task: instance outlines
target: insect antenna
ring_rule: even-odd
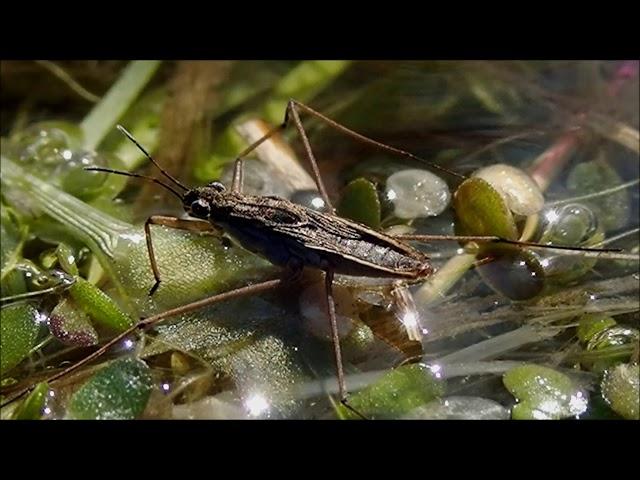
[[[98,167],[85,167],[84,170],[89,171],[97,171],[115,174],[132,177],[144,179],[160,185],[172,193],[176,196],[181,200],[183,200],[183,195],[179,192],[169,185],[155,178],[143,175],[128,172],[106,168]]]
[[[134,138],[132,134],[125,129],[122,125],[117,125],[117,129],[126,136],[129,140],[133,142],[142,153],[159,169],[161,173],[176,185],[185,190],[186,191],[190,189],[184,185],[171,175],[158,164],[138,141]]]

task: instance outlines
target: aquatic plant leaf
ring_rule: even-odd
[[[588,313],[583,315],[578,319],[579,324],[576,333],[581,342],[587,343],[596,335],[610,327],[615,326],[616,322],[612,317],[599,313]]]
[[[402,418],[424,420],[428,419],[441,420],[506,420],[510,418],[509,412],[505,407],[494,401],[480,397],[462,396],[451,396],[434,400],[412,411]]]
[[[480,169],[473,174],[473,176],[486,180],[503,198],[506,204],[511,211],[517,214],[526,216],[534,214],[541,210],[544,204],[544,197],[539,187],[536,183],[527,173],[520,169],[506,164],[495,164]]]
[[[528,364],[513,368],[503,375],[503,382],[508,391],[519,401],[512,409],[512,419],[559,419],[579,415],[587,409],[587,400],[582,392],[577,388],[569,377],[548,367],[532,364]]]
[[[337,212],[340,216],[351,219],[375,229],[379,229],[381,213],[380,203],[375,186],[370,182],[363,178],[358,178],[348,184],[343,192],[340,202],[337,208]]]
[[[40,382],[28,396],[17,408],[13,414],[12,418],[18,420],[37,420],[42,418],[43,411],[47,398],[47,394],[49,390],[49,385],[45,382]]]
[[[2,308],[1,312],[0,333],[0,374],[3,378],[8,371],[19,364],[29,353],[36,343],[40,326],[38,319],[38,311],[30,304],[14,304]]]
[[[602,396],[610,407],[618,414],[627,419],[640,420],[640,387],[639,385],[640,373],[638,364],[620,364],[606,371],[601,384]]]
[[[101,370],[88,380],[71,398],[68,408],[68,417],[73,419],[122,420],[138,418],[143,412],[145,408],[153,387],[153,381],[150,370],[143,361],[133,358],[125,358],[114,362]]]
[[[68,345],[79,346],[90,346],[98,344],[98,335],[87,314],[81,310],[77,303],[70,298],[63,298],[51,312],[49,319],[49,327],[52,334],[62,342]]]
[[[237,396],[246,404],[259,403],[263,405],[263,409],[253,409],[253,417],[268,418],[288,418],[300,407],[300,401],[296,396],[295,385],[309,379],[298,347],[298,333],[290,326],[303,324],[300,318],[292,318],[292,313],[258,296],[254,296],[235,301],[231,301],[181,317],[171,324],[158,326],[157,340],[148,346],[144,353],[145,357],[158,354],[171,349],[188,352],[211,364],[215,371],[228,378],[233,382]]]
[[[501,195],[487,182],[480,178],[474,177],[466,180],[460,185],[454,194],[453,205],[457,215],[456,230],[461,235],[471,235],[484,236],[495,235],[512,240],[517,239],[517,230],[512,214]]]
[[[578,164],[569,174],[567,181],[567,188],[576,195],[585,195],[598,192],[624,183],[615,170],[603,161],[592,161]],[[628,222],[631,209],[629,194],[625,189],[608,195],[599,197],[592,200],[585,200],[581,202],[590,208],[596,215],[599,223],[605,231],[615,230],[624,227]]]
[[[387,419],[398,418],[444,394],[444,387],[441,381],[437,379],[430,369],[422,364],[414,364],[400,367],[390,371],[371,385],[355,393],[349,397],[349,405],[370,419]],[[340,412],[344,417],[353,419],[358,417],[340,405]]]
[[[75,282],[69,289],[69,293],[79,306],[87,312],[95,321],[104,326],[118,332],[124,331],[135,323],[135,320],[123,312],[117,304],[107,295],[94,285],[80,277],[77,277]]]

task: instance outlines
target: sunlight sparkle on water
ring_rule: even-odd
[[[548,222],[551,223],[552,223],[558,220],[560,218],[559,217],[558,213],[554,210],[551,210],[546,213],[545,212],[545,217]]]
[[[315,197],[317,198],[313,198],[311,202],[312,206],[317,209],[320,209],[325,207],[325,203],[323,199],[319,197]]]
[[[407,312],[403,315],[402,320],[402,322],[406,327],[410,328],[414,328],[418,326],[418,323],[417,318],[414,312]]]
[[[442,366],[437,364],[436,364],[428,366],[428,367],[437,379],[442,377]]]
[[[268,410],[269,404],[262,394],[254,394],[249,397],[245,402],[245,406],[251,416],[258,416]]]

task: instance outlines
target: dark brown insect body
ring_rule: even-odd
[[[493,237],[408,235],[394,238],[334,214],[314,156],[298,115],[298,109],[314,116],[333,128],[363,142],[385,151],[411,159],[424,161],[415,155],[378,142],[352,131],[301,103],[290,100],[283,123],[270,131],[243,151],[236,160],[232,185],[228,191],[221,183],[213,182],[204,187],[190,189],[166,172],[125,129],[117,127],[129,137],[174,186],[144,175],[96,167],[86,169],[143,178],[160,185],[180,199],[186,212],[197,219],[190,220],[161,216],[152,216],[144,223],[150,262],[156,282],[150,290],[150,295],[156,291],[161,281],[151,238],[151,224],[199,232],[216,230],[220,227],[240,242],[243,246],[294,273],[306,267],[324,270],[328,318],[330,322],[336,363],[340,400],[350,410],[360,416],[346,401],[346,390],[332,287],[334,275],[339,274],[412,280],[426,277],[434,273],[428,257],[401,240],[437,240],[495,241],[523,245],[542,245]],[[242,158],[275,134],[285,129],[291,119],[301,138],[320,193],[331,213],[322,213],[277,197],[248,196],[242,193]],[[50,382],[67,374],[103,354],[111,347],[138,329],[146,329],[169,317],[185,313],[220,302],[273,289],[282,284],[282,280],[273,279],[215,295],[147,318],[118,335],[89,356],[49,378]],[[573,247],[554,246],[554,248],[569,249]],[[438,165],[432,167],[442,170]]]
[[[287,267],[295,271],[307,267],[348,275],[413,279],[422,278],[431,274],[433,270],[426,255],[404,243],[355,222],[337,216],[319,212],[278,197],[258,197],[229,192],[219,183],[215,182],[207,186],[191,190],[184,195],[184,209],[192,216],[206,220],[221,227],[249,250],[262,255],[274,264]]]

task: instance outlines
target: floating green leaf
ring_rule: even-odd
[[[145,363],[138,359],[132,358],[126,358],[114,362],[97,373],[72,396],[68,409],[68,417],[75,419],[121,420],[138,418],[143,412],[145,408],[153,387],[153,380],[149,369]]]
[[[375,229],[379,229],[381,218],[381,210],[380,203],[375,186],[370,182],[363,178],[358,178],[347,185],[342,195],[337,211],[340,216],[345,217],[364,224]]]
[[[577,388],[569,377],[550,368],[532,364],[528,364],[511,369],[503,375],[503,384],[519,402],[512,409],[512,419],[559,419],[579,415],[587,409],[587,401],[582,392]]]
[[[443,395],[444,389],[442,382],[438,380],[427,366],[420,364],[414,364],[397,368],[387,373],[373,384],[354,394],[349,399],[349,405],[369,419],[386,419],[399,418],[418,407],[431,401]],[[347,418],[357,418],[355,414],[340,406],[341,413]]]
[[[16,304],[3,307],[0,314],[1,318],[0,327],[0,373],[3,378],[9,370],[16,366],[25,358],[26,358],[36,343],[40,326],[38,322],[38,311],[30,304]]]

